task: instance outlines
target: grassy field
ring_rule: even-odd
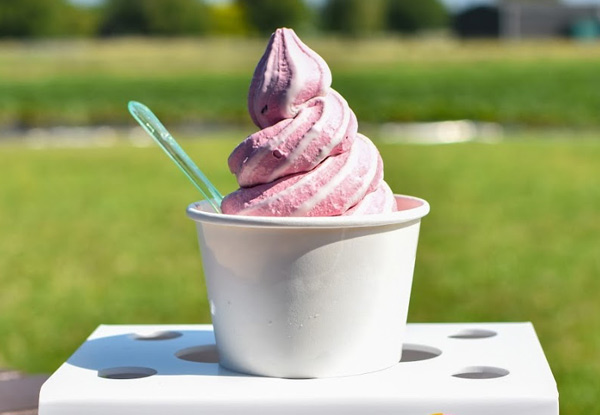
[[[329,62],[334,74],[334,87],[344,94],[362,122],[463,119],[498,121],[509,125],[558,127],[553,134],[517,132],[498,144],[469,143],[444,146],[401,145],[378,142],[386,165],[386,178],[395,191],[429,199],[433,210],[423,223],[409,321],[533,321],[558,382],[562,415],[596,414],[600,387],[600,307],[596,298],[600,288],[600,213],[600,132],[598,73],[600,50],[597,45],[556,42],[516,43],[465,43],[433,39],[418,41],[390,39],[351,42],[332,39],[306,39]],[[187,204],[200,198],[196,191],[156,147],[137,148],[123,143],[111,147],[29,149],[19,144],[0,143],[0,365],[31,371],[53,371],[99,323],[184,323],[209,322],[209,314],[194,226],[183,214]],[[264,47],[264,40],[127,40],[0,44],[0,130],[12,126],[135,124],[126,111],[127,100],[136,99],[148,104],[170,126],[179,121],[212,121],[236,125],[240,133],[205,134],[200,140],[184,140],[187,149],[224,193],[235,189],[235,182],[224,162],[234,145],[254,129],[250,125],[244,102],[251,73]]]
[[[596,109],[600,107],[600,88],[596,88],[600,49],[594,45],[563,42],[509,43],[467,43],[435,39],[420,41],[385,39],[355,41],[307,38],[307,42],[329,62],[334,75],[334,85],[348,100],[360,120],[372,122],[459,119],[465,118],[521,125],[599,127],[600,123]],[[32,43],[0,43],[0,126],[13,125],[29,127],[59,124],[101,124],[130,122],[123,105],[131,98],[150,104],[167,122],[190,121],[249,122],[245,107],[245,99],[253,68],[265,47],[265,40],[176,40],[150,41],[130,40]]]
[[[564,140],[524,140],[491,145],[474,143],[444,146],[426,146],[379,144],[386,164],[386,177],[395,191],[428,198],[433,210],[423,223],[409,320],[414,322],[455,321],[533,321],[559,384],[563,415],[595,413],[600,385],[600,306],[596,298],[600,288],[600,258],[598,253],[600,190],[600,140],[585,140],[574,144]],[[0,306],[0,364],[35,371],[53,371],[98,323],[183,323],[210,322],[194,226],[184,215],[184,207],[200,196],[158,149],[130,147],[34,150],[4,146],[0,152],[4,180],[0,181],[0,284],[2,295]],[[185,142],[186,147],[225,193],[235,188],[234,180],[225,169],[224,159],[240,137]]]

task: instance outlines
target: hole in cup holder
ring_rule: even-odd
[[[108,368],[102,369],[98,371],[98,376],[103,378],[112,379],[135,379],[147,377],[154,375],[158,372],[152,368],[142,367],[114,367],[112,368]]]
[[[464,368],[457,372],[452,375],[454,377],[466,379],[490,379],[503,377],[511,373],[507,370],[502,368],[487,366],[473,366]]]
[[[188,361],[202,363],[219,363],[219,358],[216,346],[215,344],[209,344],[203,345],[195,346],[183,349],[176,352],[175,355],[177,358]]]
[[[420,361],[427,360],[437,357],[442,354],[442,351],[434,347],[424,345],[416,344],[404,344],[402,348],[402,354],[401,358],[400,363]]]
[[[497,332],[491,330],[483,329],[464,329],[452,335],[448,336],[449,338],[460,339],[479,339],[493,337],[497,335]]]
[[[182,336],[182,333],[175,331],[153,331],[155,332],[141,333],[135,333],[130,336],[135,340],[152,341],[167,340],[177,338]]]

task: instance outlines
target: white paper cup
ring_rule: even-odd
[[[188,206],[187,214],[196,224],[220,363],[225,368],[250,374],[289,378],[309,378],[354,375],[376,371],[393,366],[400,361],[405,329],[421,218],[429,212],[429,204],[421,198],[396,195],[399,211],[388,214],[341,217],[250,217],[214,213],[205,201]]]

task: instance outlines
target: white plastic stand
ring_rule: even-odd
[[[532,325],[527,323],[409,324],[402,361],[392,368],[364,375],[321,379],[285,379],[250,376],[226,370],[218,366],[212,325],[101,325],[87,340],[50,378],[40,390],[39,415],[124,415],[193,414],[228,415],[237,414],[270,415],[370,414],[417,415],[447,414],[452,415],[558,415],[558,394],[556,384]]]

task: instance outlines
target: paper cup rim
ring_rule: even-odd
[[[197,222],[208,223],[230,226],[247,227],[280,228],[331,228],[368,227],[398,224],[418,220],[428,214],[430,210],[430,205],[426,200],[412,196],[395,194],[396,202],[404,202],[414,206],[388,213],[353,216],[313,217],[287,217],[249,216],[214,213],[208,202],[204,200],[192,203],[187,207],[186,213],[189,218]]]

